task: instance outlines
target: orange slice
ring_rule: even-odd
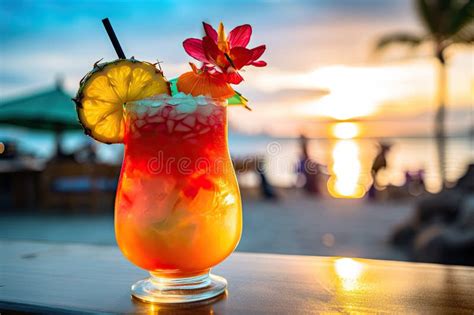
[[[120,59],[112,62],[95,65],[93,70],[86,75],[81,81],[79,90],[75,98],[77,114],[86,134],[103,143],[122,143],[124,132],[124,106],[126,102],[134,101],[160,94],[170,94],[170,87],[168,81],[164,78],[163,73],[150,63],[138,61],[134,59]]]

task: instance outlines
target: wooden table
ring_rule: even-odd
[[[359,259],[240,253],[235,253],[213,271],[227,278],[229,285],[227,294],[211,303],[205,303],[169,307],[147,304],[130,298],[130,285],[136,280],[146,277],[146,273],[127,262],[116,247],[32,242],[0,241],[0,309],[7,313],[11,311],[49,313],[128,313],[151,314],[301,314],[324,313],[371,313],[410,314],[414,313],[437,314],[474,314],[474,268]]]

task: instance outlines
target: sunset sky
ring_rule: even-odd
[[[267,44],[267,51],[262,59],[268,62],[269,67],[247,70],[243,75],[246,81],[236,88],[249,98],[253,113],[236,107],[230,114],[233,128],[248,133],[262,132],[284,136],[294,136],[303,131],[317,137],[331,134],[331,122],[341,120],[361,121],[358,133],[363,136],[424,135],[431,133],[432,116],[435,105],[436,63],[429,56],[432,50],[427,46],[414,53],[404,49],[394,49],[381,56],[374,56],[372,49],[378,36],[387,32],[401,30],[423,32],[413,9],[411,0],[384,1],[375,0],[309,1],[127,1],[14,1],[3,0],[0,4],[0,95],[1,99],[51,86],[58,75],[64,77],[67,90],[74,94],[80,78],[91,69],[92,64],[99,59],[110,60],[117,58],[100,21],[104,17],[108,16],[114,26],[127,56],[150,61],[161,60],[166,77],[172,78],[187,70],[187,62],[191,60],[182,49],[181,42],[188,37],[200,37],[202,20],[216,25],[222,19],[228,31],[236,25],[248,23],[255,29],[250,47]],[[471,123],[474,85],[474,49],[455,47],[449,51],[449,129],[456,133],[466,132]]]

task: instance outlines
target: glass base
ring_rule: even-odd
[[[167,304],[174,303],[183,303],[200,301],[210,299],[224,293],[227,286],[227,281],[221,277],[207,273],[198,276],[183,278],[168,278],[158,277],[151,274],[151,277],[137,282],[131,287],[132,295],[140,300],[147,302]]]

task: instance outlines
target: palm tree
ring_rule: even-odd
[[[446,185],[445,164],[445,113],[447,81],[446,66],[446,50],[451,46],[455,44],[474,44],[474,0],[414,0],[418,15],[423,24],[425,30],[423,34],[418,34],[399,32],[388,34],[380,38],[377,43],[376,48],[379,51],[395,43],[416,47],[426,42],[430,42],[433,46],[434,57],[438,60],[438,92],[437,99],[438,105],[435,117],[435,135],[437,140],[439,169],[443,187]]]

